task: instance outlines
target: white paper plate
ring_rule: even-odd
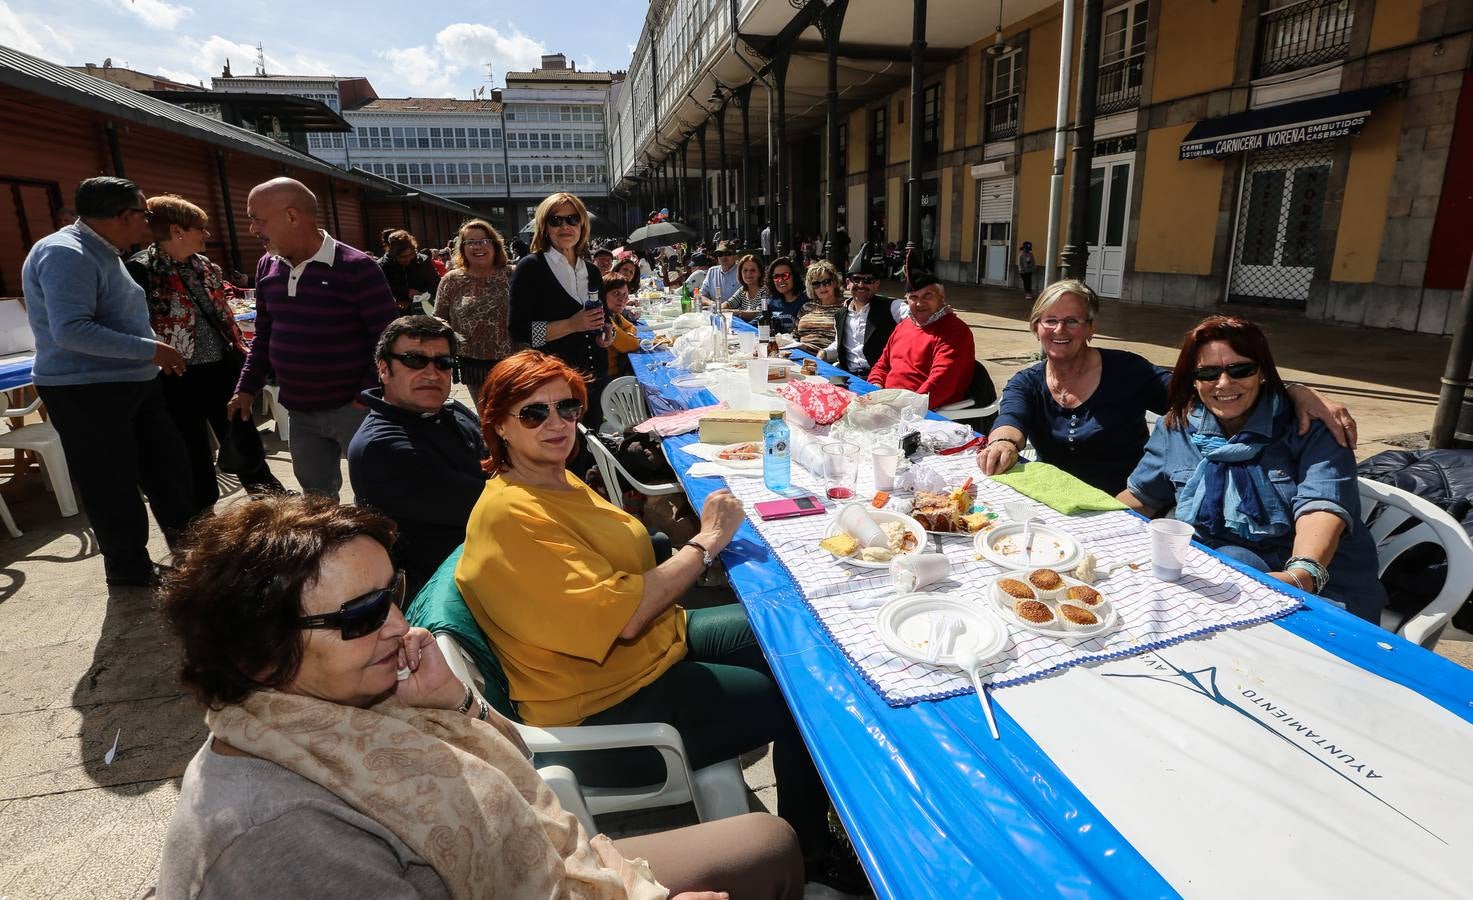
[[[947,614],[956,616],[964,625],[966,631],[957,637],[954,647],[971,645],[982,662],[995,657],[1007,647],[1010,641],[1007,629],[994,617],[976,603],[939,593],[906,594],[880,608],[876,622],[878,633],[888,648],[905,658],[924,663],[930,663],[926,650],[926,642],[931,634],[932,616]],[[956,666],[954,656],[948,652],[930,664]]]
[[[759,442],[740,442],[721,446],[712,461],[724,466],[735,469],[757,469],[763,467],[762,446]],[[740,447],[746,444],[752,444],[756,446],[758,455],[753,460],[734,460],[721,458],[720,453],[732,448]]]
[[[1084,553],[1078,541],[1066,532],[1051,526],[1035,523],[1032,528],[1034,539],[1031,559],[1024,560],[1022,538],[1024,526],[1018,522],[997,525],[975,535],[974,546],[977,552],[997,565],[1010,569],[1026,569],[1046,567],[1063,571],[1072,569],[1082,560]]]
[[[925,551],[927,543],[927,533],[915,519],[907,515],[892,510],[868,508],[867,513],[878,523],[897,521],[902,522],[910,533],[914,535],[918,542],[916,547],[905,553],[920,553]],[[842,559],[843,562],[860,568],[888,570],[891,561],[877,562],[863,561],[856,555]],[[841,532],[836,516],[830,520],[824,538],[831,537]]]
[[[1014,614],[1011,604],[1000,599],[994,587],[995,582],[1002,578],[1019,578],[1016,571],[987,580],[984,589],[988,601],[1008,625],[1060,640],[1085,640],[1111,632],[1119,625],[1119,618],[1113,601],[1109,595],[1099,591],[1105,599],[1104,607],[1092,609],[1101,620],[1099,625],[1084,629],[1068,629],[1060,625],[1056,627],[1042,627],[1022,620]],[[1066,586],[1085,585],[1082,581],[1063,575]],[[1057,615],[1058,601],[1041,601],[1053,608]]]

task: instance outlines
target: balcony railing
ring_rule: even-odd
[[[1098,71],[1097,80],[1098,87],[1096,115],[1107,115],[1138,107],[1139,105],[1143,72],[1144,55],[1137,55],[1101,66]]]
[[[1301,2],[1262,13],[1259,20],[1256,75],[1269,76],[1335,61],[1345,57],[1354,20],[1354,4],[1349,0],[1301,0]]]
[[[1014,94],[987,103],[985,107],[985,139],[987,142],[1013,139],[1017,136],[1019,123],[1019,105],[1020,95]]]

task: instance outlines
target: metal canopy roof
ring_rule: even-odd
[[[242,121],[267,122],[274,120],[281,132],[349,132],[353,126],[322,102],[285,94],[271,93],[200,90],[183,91],[173,90],[149,91],[139,92],[144,95],[178,105],[205,104],[221,106],[225,121],[235,125]]]

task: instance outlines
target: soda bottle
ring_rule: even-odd
[[[767,488],[778,493],[785,492],[791,485],[791,475],[790,430],[784,419],[785,413],[780,410],[771,410],[769,414],[769,420],[763,429],[764,439],[763,466],[764,482]]]
[[[692,293],[688,283],[682,285],[680,297],[680,305],[682,313],[688,313],[692,311],[693,303]]]

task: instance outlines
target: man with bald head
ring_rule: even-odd
[[[398,312],[381,268],[373,257],[334,239],[317,226],[317,197],[301,182],[283,176],[257,185],[248,196],[249,231],[265,245],[266,254],[258,263],[256,274],[256,334],[229,407],[230,416],[246,418],[269,373],[275,373],[281,406],[287,410],[294,475],[304,491],[337,499],[342,484],[340,461],[367,410],[357,400],[360,391],[378,384],[373,351],[378,337]]]

